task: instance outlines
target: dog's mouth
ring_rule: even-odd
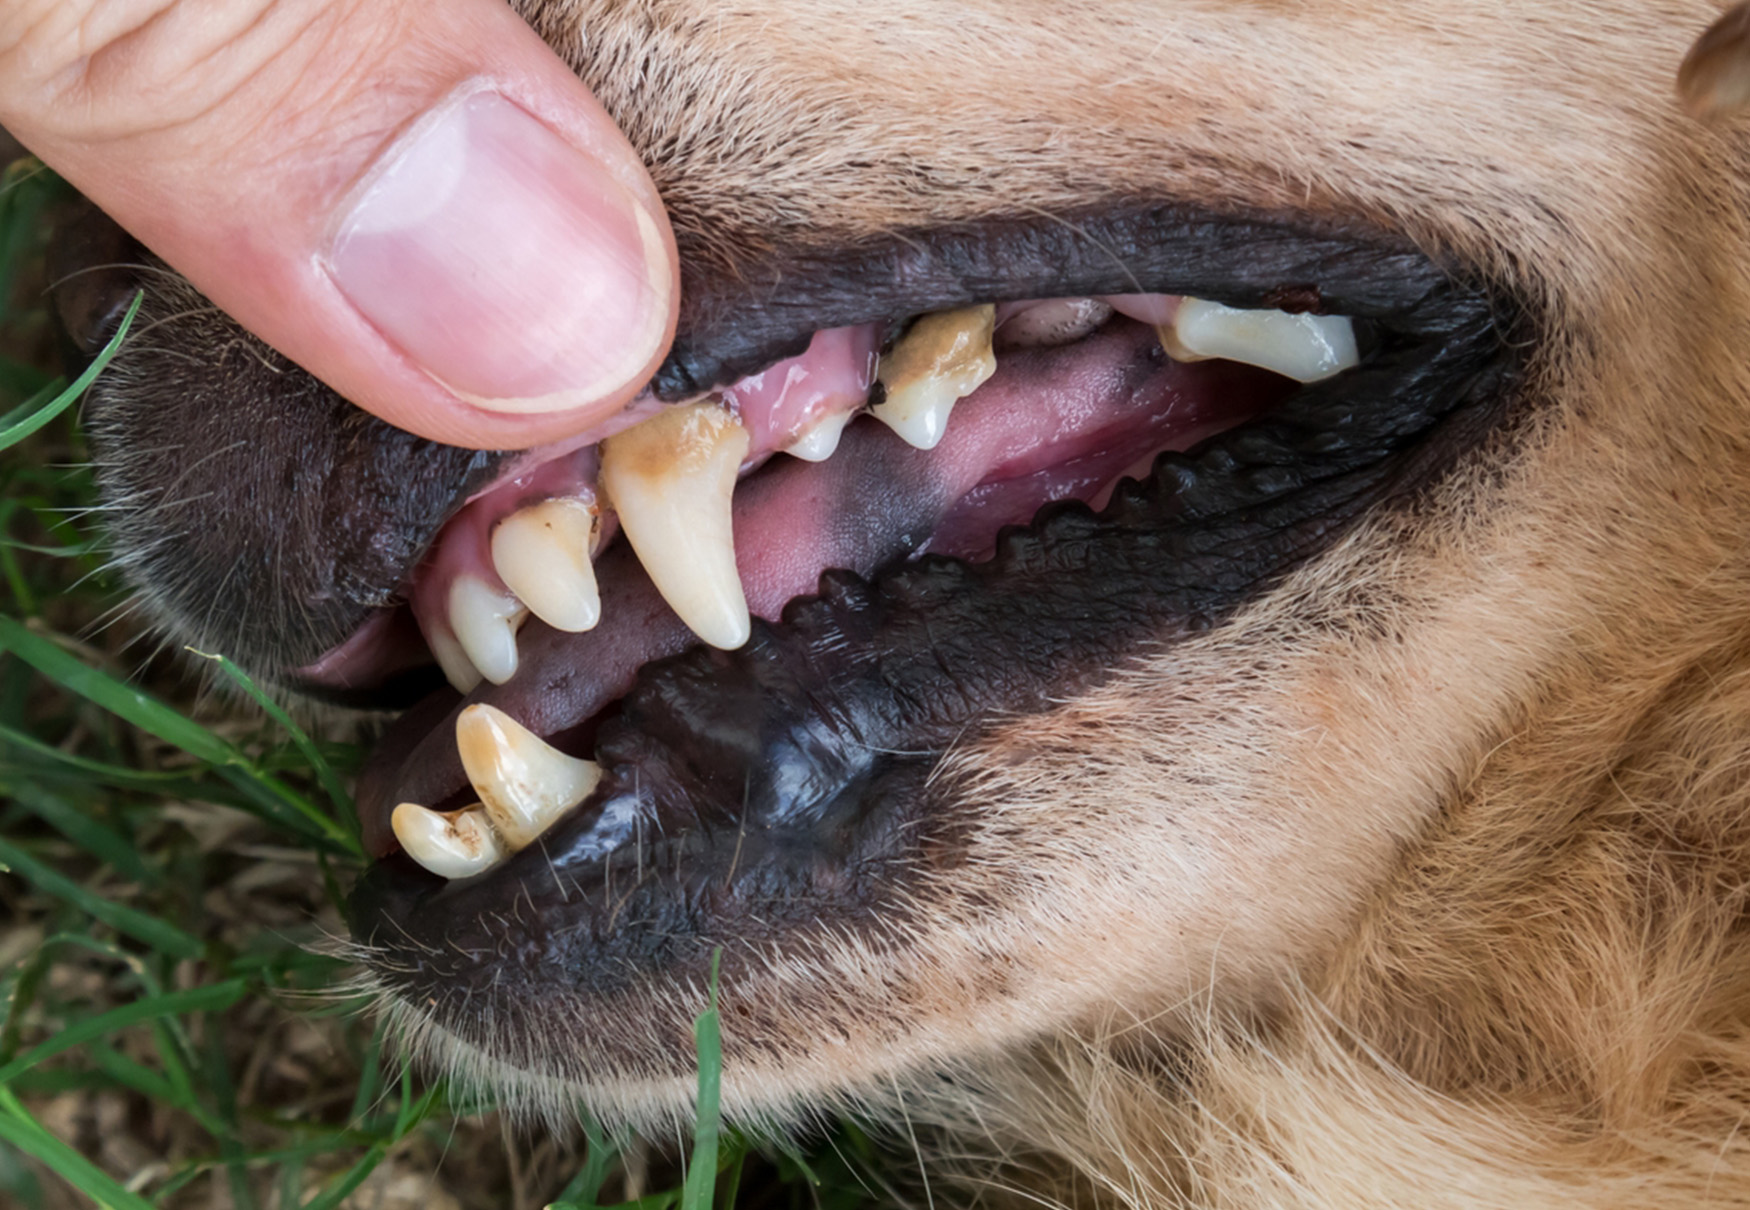
[[[1184,635],[1213,626],[1332,543],[1363,514],[1429,484],[1506,415],[1520,363],[1507,303],[1390,235],[1132,206],[1071,220],[994,222],[918,233],[826,253],[778,254],[726,281],[689,280],[681,339],[645,401],[600,441],[516,462],[453,518],[411,582],[408,610],[451,682],[392,726],[360,784],[361,824],[379,863],[357,892],[358,935],[405,958],[386,967],[413,998],[449,1002],[512,954],[523,979],[602,990],[732,940],[756,948],[783,933],[899,911],[908,878],[952,863],[953,832],[931,808],[939,758],[999,722],[1046,709]],[[380,621],[302,675],[329,684],[394,667],[390,623]]]

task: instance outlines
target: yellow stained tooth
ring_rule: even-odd
[[[1257,366],[1305,383],[1323,380],[1358,364],[1359,358],[1352,320],[1345,316],[1328,316],[1269,309],[1238,309],[1205,299],[1185,298],[1178,308],[1171,324],[1156,328],[1163,347],[1174,360],[1189,361],[1219,358]]]
[[[559,752],[502,711],[482,703],[467,706],[458,717],[456,733],[458,750],[465,771],[488,816],[510,850],[520,850],[539,836],[555,819],[590,795],[600,777],[598,765]]]
[[[994,303],[920,317],[881,360],[877,376],[885,390],[885,399],[870,412],[916,449],[931,450],[942,440],[954,404],[988,380],[997,369],[992,346],[995,317]]]
[[[853,410],[842,410],[821,416],[802,432],[785,448],[785,452],[799,459],[812,462],[822,462],[828,460],[837,449],[844,430],[857,413]]]
[[[452,879],[468,877],[483,872],[499,862],[506,854],[482,810],[477,806],[450,813],[440,813],[415,803],[401,803],[391,815],[392,830],[404,851],[422,867],[441,877]]]
[[[749,448],[750,436],[737,419],[719,404],[708,402],[673,407],[602,442],[599,484],[652,583],[681,620],[703,641],[726,650],[742,646],[750,634],[750,618],[735,559],[731,509],[738,470]]]
[[[517,598],[535,615],[557,630],[575,633],[591,630],[600,620],[600,598],[591,558],[600,515],[591,502],[576,498],[553,498],[522,508],[499,522],[491,532],[491,553],[495,571]]]

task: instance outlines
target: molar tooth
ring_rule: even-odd
[[[502,685],[513,676],[517,667],[516,630],[527,613],[516,598],[499,592],[478,577],[462,574],[452,583],[449,595],[449,620],[462,653],[484,678]]]
[[[784,451],[797,458],[812,462],[823,462],[830,458],[837,448],[844,429],[855,416],[855,410],[842,410],[826,414],[815,420]]]
[[[1258,366],[1304,383],[1319,381],[1355,366],[1359,360],[1352,320],[1345,316],[1324,316],[1267,309],[1238,309],[1207,300],[1186,298],[1177,310],[1173,323],[1156,329],[1163,346],[1175,360],[1186,361],[1221,358]]]
[[[877,376],[887,392],[884,401],[871,409],[873,415],[915,448],[933,450],[943,436],[953,404],[976,389],[996,371],[996,361],[992,351],[995,305],[985,305],[922,316],[881,360]]]
[[[432,873],[448,879],[468,877],[482,872],[497,864],[507,854],[481,808],[476,806],[445,814],[411,802],[398,805],[391,816],[392,830],[403,849],[412,859]]]
[[[576,498],[553,498],[522,508],[499,522],[493,529],[490,543],[494,569],[506,585],[531,612],[557,630],[575,633],[591,630],[600,620],[600,597],[590,557],[598,527],[598,512],[589,501]]]
[[[746,642],[752,628],[735,558],[731,507],[738,470],[750,444],[749,433],[729,411],[713,403],[668,408],[650,420],[607,439],[602,446],[599,484],[619,516],[620,525],[655,587],[682,621],[703,641],[719,648],[734,649]]]
[[[503,712],[491,706],[479,703],[464,708],[457,720],[457,747],[464,769],[485,810],[510,851],[518,851],[533,841],[559,816],[588,797],[601,776],[596,763],[572,757],[558,751]]]

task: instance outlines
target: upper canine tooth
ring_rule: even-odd
[[[1163,346],[1172,358],[1182,361],[1220,358],[1257,366],[1305,383],[1323,380],[1358,364],[1359,358],[1352,320],[1345,316],[1325,316],[1268,309],[1238,309],[1207,300],[1186,298],[1178,308],[1172,324],[1157,328]]]
[[[457,745],[463,767],[485,810],[508,847],[515,852],[533,841],[558,817],[587,797],[601,777],[596,763],[572,757],[558,751],[503,712],[491,706],[479,703],[464,708],[457,720]]]
[[[498,522],[492,532],[490,545],[494,568],[501,579],[531,612],[557,630],[575,633],[591,630],[600,619],[600,597],[590,556],[600,516],[590,502],[577,498],[553,498],[521,509]]]
[[[607,439],[602,446],[599,483],[619,516],[620,525],[655,587],[681,620],[702,640],[721,649],[735,649],[747,641],[752,628],[735,558],[731,508],[738,470],[749,449],[749,433],[730,412],[712,402],[669,408],[653,418]]]
[[[798,435],[784,450],[796,458],[812,462],[826,461],[836,451],[844,429],[854,417],[855,412],[851,410],[841,410],[828,413],[820,417]]]
[[[886,390],[885,400],[870,411],[910,445],[925,450],[933,449],[942,439],[954,402],[971,393],[995,372],[996,362],[992,349],[995,304],[984,305],[928,315],[918,319],[879,363],[878,378]]]
[[[462,651],[480,673],[495,684],[503,684],[515,674],[518,662],[516,630],[527,613],[515,597],[500,592],[476,576],[460,575],[452,583],[449,594],[449,621]]]
[[[440,813],[415,803],[401,803],[391,815],[392,830],[404,851],[415,861],[430,872],[449,879],[468,877],[485,871],[504,858],[505,850],[478,806],[451,813]]]

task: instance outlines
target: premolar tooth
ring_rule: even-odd
[[[600,619],[600,597],[590,556],[598,526],[599,514],[589,501],[576,498],[553,498],[521,509],[500,521],[491,532],[491,551],[494,568],[501,579],[529,610],[555,629],[575,633],[591,630]]]
[[[503,712],[482,702],[466,707],[457,719],[457,747],[465,772],[497,831],[511,851],[520,850],[539,836],[555,819],[590,795],[600,777],[598,765],[559,752]]]
[[[992,350],[995,304],[927,315],[917,320],[879,364],[878,378],[887,392],[884,401],[871,409],[873,415],[915,448],[932,450],[942,439],[954,402],[974,391],[996,371],[996,361]]]
[[[1163,346],[1173,359],[1184,361],[1220,358],[1258,366],[1304,383],[1322,380],[1357,365],[1359,360],[1352,319],[1345,316],[1326,316],[1267,309],[1238,309],[1207,300],[1186,298],[1177,310],[1173,323],[1157,328]]]
[[[483,872],[499,862],[507,854],[481,808],[476,806],[452,813],[440,813],[415,803],[401,803],[391,815],[392,830],[404,851],[421,866],[434,874],[450,879],[467,877]]]
[[[478,577],[461,574],[452,583],[449,594],[449,620],[461,650],[482,676],[496,684],[503,684],[513,676],[517,667],[516,629],[527,613],[515,597],[499,592]]]
[[[830,458],[837,448],[844,429],[854,417],[855,412],[851,410],[841,410],[826,414],[818,418],[793,441],[784,451],[795,457],[812,462],[823,462]]]
[[[735,560],[731,506],[738,470],[749,448],[749,433],[729,411],[711,402],[672,408],[603,442],[599,483],[619,517],[620,525],[655,587],[682,621],[704,642],[726,650],[742,646],[751,632],[749,613]]]

